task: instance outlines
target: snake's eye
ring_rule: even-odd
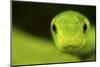
[[[55,33],[57,33],[57,30],[55,24],[54,25],[53,23],[52,28]]]
[[[86,22],[85,24],[84,22],[83,30],[84,34],[86,32],[87,28]]]

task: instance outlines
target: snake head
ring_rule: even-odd
[[[59,14],[54,17],[51,23],[51,29],[50,27],[52,34],[52,35],[57,47],[61,50],[67,52],[73,53],[77,53],[81,51],[79,50],[83,47],[84,47],[85,44],[87,39],[86,36],[88,33],[89,27],[90,29],[90,25],[89,21],[85,16],[78,12],[74,11],[65,11]]]

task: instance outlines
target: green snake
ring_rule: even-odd
[[[68,10],[70,11],[66,11],[62,12],[55,16],[51,22],[50,29],[55,43],[59,50],[60,49],[62,51],[69,53],[75,54],[78,55],[83,55],[92,54],[90,53],[95,52],[95,26],[91,25],[90,22],[87,17],[80,13],[76,11]]]

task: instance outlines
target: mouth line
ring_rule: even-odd
[[[77,47],[73,46],[68,47],[70,46],[64,47],[62,48],[65,50],[70,51],[74,50],[75,52],[80,50],[85,44],[85,40],[86,42],[85,38],[82,42],[81,44],[80,42],[80,46]]]

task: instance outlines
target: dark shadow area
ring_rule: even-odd
[[[53,17],[59,13],[66,10],[74,10],[79,12],[83,14],[87,17],[88,17],[91,23],[94,24],[96,23],[96,6],[89,6],[77,5],[61,4],[47,3],[31,2],[23,2],[13,1],[12,4],[12,24],[19,27],[20,28],[21,28],[26,31],[32,34],[48,38],[51,38],[50,29],[50,24]]]

